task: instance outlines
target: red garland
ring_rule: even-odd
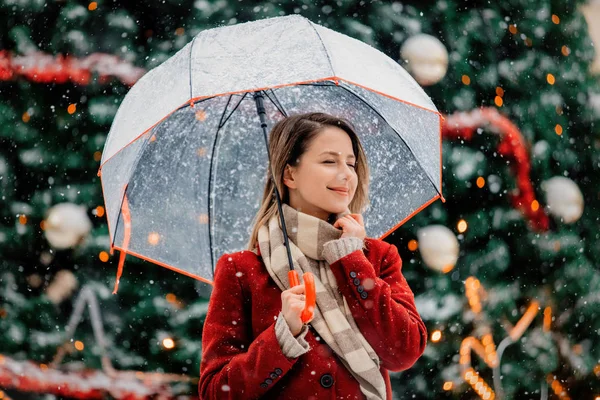
[[[41,83],[62,83],[71,82],[85,85],[89,84],[93,73],[98,74],[98,83],[103,84],[108,83],[111,77],[116,77],[124,84],[132,86],[146,71],[120,59],[112,55],[100,53],[95,53],[87,57],[80,59],[67,55],[50,56],[39,51],[22,56],[15,56],[4,50],[0,50],[0,81],[11,80],[21,76],[31,81]]]
[[[529,221],[531,228],[537,231],[545,231],[549,229],[549,218],[540,204],[534,211],[532,204],[536,199],[530,177],[531,166],[524,138],[518,128],[506,117],[502,115],[494,108],[482,108],[468,112],[459,112],[445,117],[442,132],[443,137],[449,139],[460,139],[471,140],[478,127],[486,127],[501,136],[501,141],[498,147],[498,153],[514,162],[512,168],[516,176],[517,184],[517,189],[510,195],[513,206],[521,211]]]
[[[59,396],[80,399],[105,399],[107,395],[117,399],[128,400],[157,399],[156,400],[170,399],[175,397],[164,380],[152,378],[158,374],[146,374],[141,372],[133,373],[129,371],[120,371],[111,376],[101,371],[91,370],[72,372],[63,371],[55,369],[29,361],[17,361],[0,354],[0,388],[13,388],[20,391],[27,392],[54,394]]]

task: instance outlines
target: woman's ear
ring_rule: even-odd
[[[292,168],[289,164],[287,164],[284,170],[283,181],[286,186],[291,189],[296,189],[296,183],[293,176],[293,172],[294,172]]]

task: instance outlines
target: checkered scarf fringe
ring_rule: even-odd
[[[341,238],[341,231],[335,228],[327,222],[320,219],[298,211],[286,204],[282,204],[294,267],[300,274],[300,283],[303,283],[302,274],[306,272],[312,272],[315,278],[316,294],[316,306],[313,319],[310,323],[313,327],[343,362],[346,367],[358,381],[362,392],[369,399],[386,399],[386,388],[385,381],[379,369],[379,358],[357,326],[345,298],[338,289],[335,277],[323,255],[323,246],[326,242]],[[290,288],[288,277],[289,265],[283,233],[278,215],[274,215],[267,224],[260,228],[258,234],[258,243],[263,260],[269,274],[282,291]]]

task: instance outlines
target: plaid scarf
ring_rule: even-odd
[[[323,245],[328,241],[340,239],[342,232],[326,221],[298,211],[284,203],[283,210],[294,267],[299,273],[301,285],[303,284],[302,273],[312,272],[315,278],[316,294],[316,306],[313,319],[310,323],[342,361],[345,366],[359,382],[362,393],[369,399],[386,399],[386,387],[384,379],[379,369],[379,358],[358,328],[344,296],[338,292],[335,277],[323,255]],[[280,223],[279,215],[274,215],[267,224],[260,228],[258,234],[258,245],[267,271],[282,291],[290,288],[288,277],[289,265],[283,233]]]

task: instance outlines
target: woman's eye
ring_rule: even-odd
[[[337,163],[333,160],[326,160],[322,163]],[[350,167],[355,169],[356,167],[356,165],[354,164],[346,164]]]

